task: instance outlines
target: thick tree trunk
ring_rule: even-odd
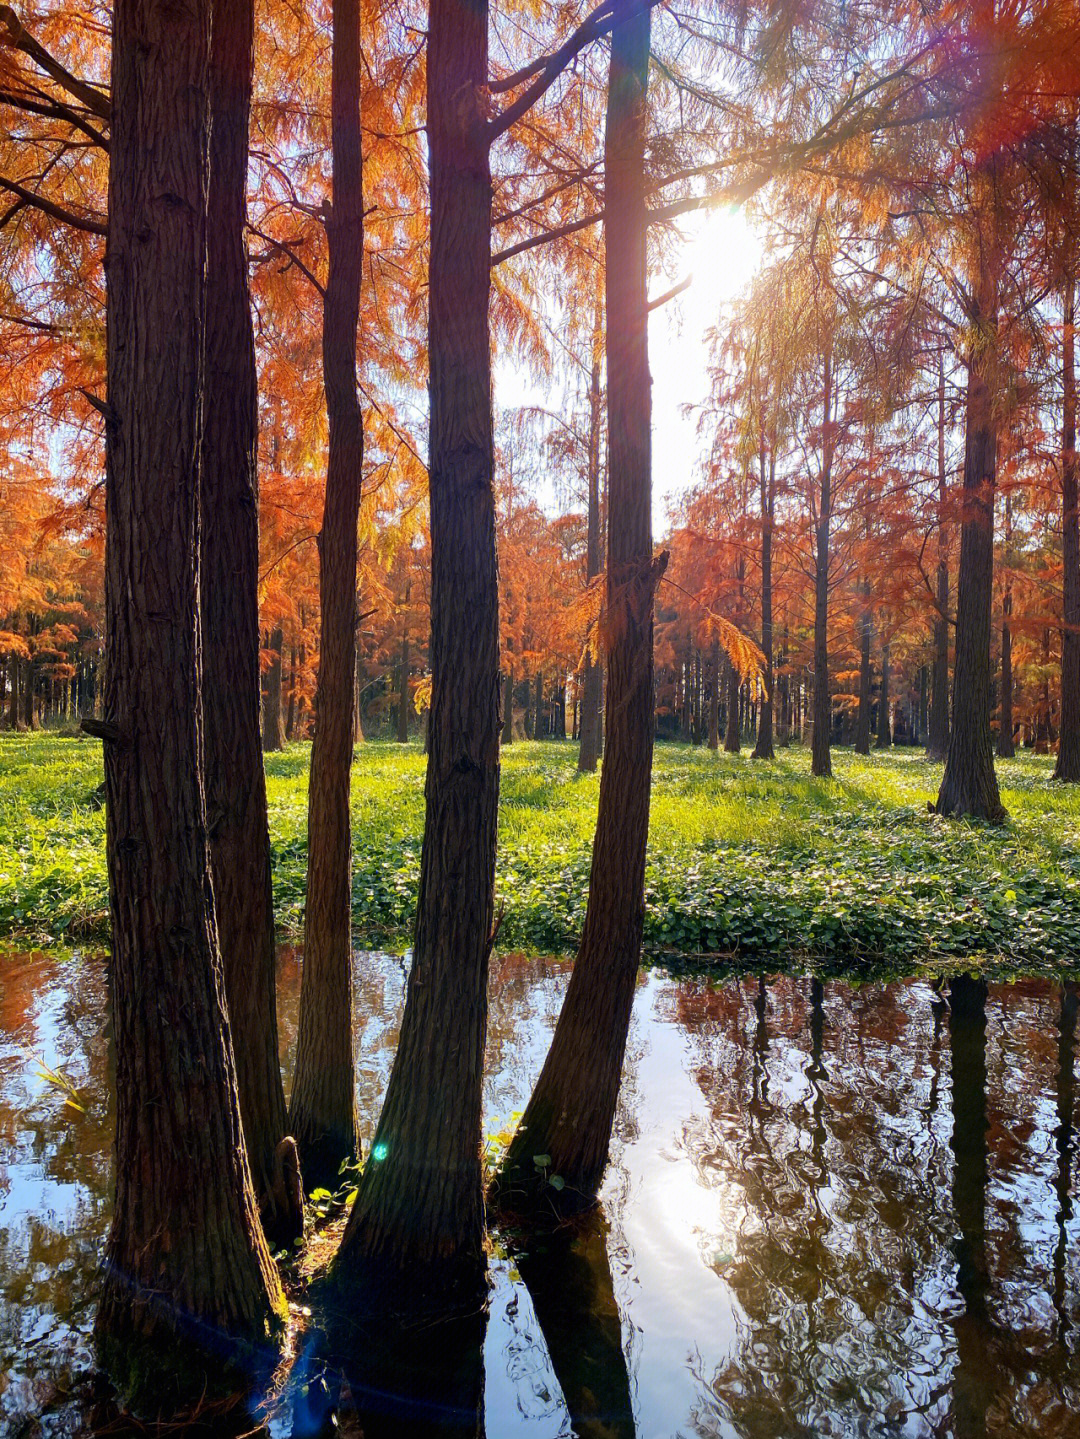
[[[868,755],[870,751],[872,696],[872,667],[871,660],[873,625],[872,612],[870,604],[870,578],[864,578],[861,585],[863,603],[860,619],[860,679],[859,698],[854,749],[857,754]]]
[[[265,1343],[285,1309],[280,1287],[261,1229],[245,1149],[214,911],[204,796],[199,579],[199,512],[208,167],[210,5],[200,0],[179,6],[158,0],[117,0],[113,22],[107,307],[110,424],[107,428],[106,618],[109,653],[104,724],[109,878],[113,939],[111,998],[116,1064],[115,1196],[96,1329],[106,1364],[119,1386],[159,1412],[221,1384],[223,1367],[244,1365],[249,1345]]]
[[[763,448],[759,457],[760,469],[762,600],[762,651],[765,659],[764,692],[761,704],[753,758],[770,760],[775,757],[773,731],[773,695],[774,691],[773,644],[772,548],[773,538],[775,473],[775,455],[771,452],[767,467]]]
[[[494,499],[489,323],[491,180],[482,98],[487,78],[487,0],[430,0],[427,65],[431,214],[429,309],[432,695],[425,825],[414,949],[400,1039],[379,1124],[335,1266],[341,1285],[366,1291],[376,1308],[473,1308],[484,1295],[484,1207],[481,1150],[481,1088],[486,1029],[488,958],[493,936],[495,856],[499,783],[500,693],[498,582]]]
[[[594,335],[594,351],[590,377],[589,400],[589,431],[586,571],[587,584],[594,583],[601,570],[600,542],[600,451],[602,423],[600,373],[600,335]],[[588,650],[585,657],[581,701],[580,742],[578,769],[582,772],[594,772],[602,752],[602,671]]]
[[[927,753],[929,758],[943,762],[947,752],[949,740],[949,683],[948,668],[949,634],[948,608],[949,604],[949,574],[947,557],[948,537],[946,525],[947,483],[945,448],[946,416],[944,358],[939,363],[938,396],[938,559],[936,583],[936,612],[934,622],[934,653],[931,684],[930,717]]]
[[[1056,780],[1074,783],[1080,782],[1080,518],[1078,494],[1080,475],[1076,444],[1077,395],[1075,369],[1075,279],[1068,273],[1065,281],[1063,338],[1062,487],[1063,619],[1061,649],[1061,704],[1059,749],[1054,774]]]
[[[278,1052],[274,924],[265,782],[261,750],[258,585],[257,385],[245,242],[248,124],[252,76],[253,0],[215,0],[211,52],[212,117],[207,242],[206,379],[201,484],[202,528],[201,602],[204,679],[205,786],[217,917],[244,1130],[255,1193],[267,1234],[275,1247],[288,1245],[303,1232],[304,1218],[296,1186],[278,1183],[278,1151],[286,1134],[287,1118]]]
[[[815,533],[814,681],[811,772],[816,777],[832,776],[830,736],[832,714],[828,649],[828,606],[830,559],[830,534],[832,503],[832,467],[834,440],[832,433],[832,358],[830,349],[826,349],[823,368],[823,407],[822,452],[818,516]]]
[[[323,518],[319,539],[321,630],[308,806],[308,859],[304,951],[295,1076],[289,1118],[307,1185],[337,1188],[341,1163],[359,1153],[355,1113],[351,985],[351,869],[350,776],[353,753],[353,694],[356,638],[357,532],[363,457],[363,425],[357,387],[357,344],[363,260],[363,197],[359,75],[361,67],[359,0],[332,0],[332,207],[327,216],[328,270],[323,319],[323,368],[329,430],[328,460]]]
[[[1001,803],[994,763],[990,716],[990,648],[993,590],[993,542],[998,430],[997,401],[998,331],[998,228],[996,216],[985,225],[989,232],[977,247],[978,274],[972,326],[975,336],[968,359],[968,373],[961,547],[958,582],[952,724],[944,772],[936,807],[938,813],[1000,822],[1007,816]],[[995,178],[989,178],[986,208],[993,213],[997,204]]]
[[[882,749],[891,747],[892,742],[889,687],[890,683],[890,644],[887,639],[882,642],[881,683],[875,744],[875,748]]]
[[[282,723],[282,657],[283,635],[281,627],[277,626],[269,636],[269,648],[273,657],[271,664],[266,671],[262,710],[262,749],[266,752],[281,751],[284,747],[284,737]]]
[[[653,599],[667,556],[653,560],[651,524],[650,382],[647,342],[645,144],[651,13],[629,8],[612,30],[605,159],[606,189],[606,282],[609,482],[607,594],[608,634],[606,743],[586,916],[578,955],[548,1057],[495,1184],[493,1199],[502,1210],[578,1210],[592,1206],[606,1164],[640,956],[644,910],[644,881],[653,743]],[[534,1163],[537,1154],[551,1156],[548,1165]],[[564,1182],[561,1188],[548,1182],[555,1175]]]

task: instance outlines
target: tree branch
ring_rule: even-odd
[[[18,183],[0,176],[0,187],[17,196],[25,204],[37,209],[51,218],[78,230],[101,236],[107,236],[107,226],[105,221],[86,216],[80,216],[35,193]]]
[[[8,5],[0,5],[0,22],[7,31],[8,38],[5,43],[27,55],[33,62],[71,96],[79,101],[98,118],[108,121],[110,117],[110,101],[108,96],[95,86],[81,80],[70,72],[25,30],[13,9]]]

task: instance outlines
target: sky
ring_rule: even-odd
[[[668,529],[668,504],[694,483],[700,473],[700,462],[708,439],[697,434],[701,407],[709,397],[707,331],[721,322],[725,306],[744,289],[761,263],[762,241],[742,210],[725,209],[691,215],[680,226],[686,238],[677,268],[677,280],[693,277],[687,292],[652,313],[649,338],[650,364],[653,381],[653,451],[654,531],[658,538]],[[654,292],[662,293],[670,287],[658,276],[652,281]],[[684,406],[696,406],[698,413],[684,413]]]
[[[650,315],[649,353],[653,387],[653,529],[657,540],[669,530],[668,504],[696,482],[708,438],[698,435],[699,412],[709,396],[707,331],[721,323],[724,309],[750,281],[762,260],[762,240],[740,208],[693,213],[679,223],[685,242],[673,252],[673,273],[652,275],[649,292],[654,299],[690,276],[689,288]],[[502,408],[531,404],[557,410],[564,400],[560,393],[544,393],[514,362],[503,360],[496,363],[495,394]],[[536,497],[554,513],[559,503],[553,491]]]

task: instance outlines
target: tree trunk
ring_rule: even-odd
[[[290,648],[290,674],[286,715],[285,722],[285,737],[290,743],[296,739],[296,693],[298,682],[298,654],[297,647],[294,643]]]
[[[936,585],[936,612],[934,622],[934,654],[931,685],[930,720],[927,754],[933,760],[944,761],[949,742],[949,693],[948,670],[949,632],[948,612],[949,600],[949,574],[947,557],[948,537],[946,526],[947,484],[945,450],[946,412],[944,362],[942,357],[939,363],[938,398],[938,558]]]
[[[890,747],[892,743],[889,688],[890,678],[890,645],[887,639],[882,642],[881,683],[875,749],[885,749]]]
[[[946,763],[936,807],[938,813],[999,822],[1005,818],[995,773],[990,718],[990,643],[992,619],[994,502],[998,435],[997,402],[999,267],[996,180],[992,167],[986,209],[994,218],[983,217],[989,232],[976,247],[978,270],[971,320],[975,337],[969,352],[960,562],[958,580],[952,725]]]
[[[602,423],[600,372],[600,334],[596,332],[590,377],[589,398],[588,483],[586,567],[586,583],[593,584],[601,570],[600,541],[600,450]],[[602,752],[602,671],[588,649],[585,656],[581,700],[579,772],[594,772]]]
[[[739,754],[741,747],[740,712],[740,683],[738,673],[731,661],[725,657],[724,664],[726,676],[726,716],[724,748],[726,753]]]
[[[999,725],[996,750],[999,757],[1010,758],[1015,754],[1013,735],[1013,680],[1011,623],[1012,607],[1012,584],[1010,575],[1006,574],[1002,603],[1001,654],[1001,671]],[[1010,563],[1008,551],[1011,538],[1011,497],[1006,495],[1006,565]]]
[[[269,637],[269,647],[273,657],[272,662],[265,675],[265,688],[262,711],[262,747],[265,752],[281,751],[284,747],[284,738],[282,726],[282,657],[283,635],[281,627],[277,626]]]
[[[872,694],[872,667],[871,660],[873,625],[872,612],[870,604],[870,581],[868,577],[860,583],[863,602],[860,620],[860,678],[859,701],[854,749],[857,754],[866,755],[870,753]]]
[[[719,751],[719,699],[721,664],[719,643],[715,638],[711,645],[709,668],[708,695],[708,731],[707,746],[712,751]]]
[[[1072,783],[1080,782],[1080,523],[1078,493],[1080,474],[1076,445],[1077,396],[1075,370],[1075,279],[1067,272],[1064,290],[1062,450],[1062,508],[1063,618],[1061,649],[1061,695],[1060,738],[1054,779]]]
[[[353,701],[356,640],[357,536],[363,453],[363,421],[358,396],[356,359],[363,260],[363,196],[359,74],[361,68],[359,0],[332,0],[332,208],[327,212],[328,270],[323,317],[323,369],[329,430],[325,502],[319,542],[321,630],[308,806],[308,860],[304,949],[295,1076],[289,1114],[307,1185],[336,1189],[342,1162],[358,1154],[352,1045],[350,776],[353,753]]]
[[[207,241],[206,380],[201,484],[202,530],[201,604],[204,677],[205,783],[215,900],[244,1131],[255,1192],[266,1233],[275,1247],[287,1246],[303,1232],[304,1216],[296,1186],[278,1184],[278,1150],[286,1134],[287,1118],[278,1051],[274,922],[265,782],[261,750],[258,592],[259,566],[257,448],[257,385],[245,242],[248,123],[252,76],[253,0],[219,0],[214,6],[211,51],[212,116]]]
[[[544,692],[542,672],[538,672],[535,678],[535,697],[533,731],[533,739],[538,740],[544,737],[544,719],[543,714]]]
[[[606,1162],[639,963],[644,913],[644,881],[653,743],[653,600],[667,556],[653,561],[651,523],[650,382],[647,339],[645,150],[650,11],[620,17],[612,32],[605,156],[606,192],[606,293],[608,404],[607,740],[582,941],[550,1050],[494,1188],[494,1203],[506,1210],[579,1210],[593,1205]],[[551,1156],[548,1164],[534,1163],[537,1154]],[[548,1182],[555,1175],[564,1181],[561,1188]]]
[[[113,18],[112,109],[107,266],[107,352],[110,418],[107,428],[106,618],[108,646],[105,746],[107,843],[113,940],[111,998],[116,1064],[115,1194],[96,1329],[105,1362],[122,1391],[159,1412],[223,1384],[223,1368],[241,1369],[251,1345],[264,1343],[284,1314],[283,1296],[260,1226],[247,1161],[213,904],[203,778],[199,557],[199,514],[209,128],[210,5],[201,0],[180,7],[157,0],[117,0]]]
[[[24,678],[22,691],[23,705],[23,722],[26,730],[31,731],[36,728],[35,694],[36,686],[35,665],[32,657],[26,659],[24,663]]]
[[[512,676],[508,670],[503,677],[503,709],[501,742],[504,746],[513,743],[513,681]]]
[[[431,214],[429,296],[432,705],[430,711],[426,814],[414,949],[400,1039],[376,1135],[336,1262],[336,1274],[353,1291],[364,1285],[379,1307],[472,1309],[484,1296],[485,1228],[481,1147],[481,1088],[486,1029],[488,959],[493,937],[495,859],[499,781],[500,695],[498,583],[494,494],[489,322],[491,179],[481,97],[487,80],[487,0],[430,0],[427,62]]]
[[[823,367],[823,420],[819,507],[815,538],[815,593],[813,714],[811,771],[814,776],[831,778],[831,699],[828,650],[828,605],[830,560],[831,486],[834,439],[832,432],[832,349],[826,348]]]
[[[399,665],[399,695],[397,721],[397,741],[402,744],[408,743],[409,672],[409,644],[408,635],[402,637]]]
[[[771,760],[775,757],[773,731],[773,696],[774,692],[773,645],[772,547],[773,539],[775,470],[775,456],[771,451],[767,468],[763,448],[759,458],[760,466],[762,601],[762,650],[765,660],[764,693],[761,702],[756,741],[752,757]]]

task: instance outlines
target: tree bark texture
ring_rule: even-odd
[[[724,751],[731,754],[739,754],[741,749],[740,703],[740,681],[738,672],[730,659],[725,657],[724,665],[726,676],[726,705]]]
[[[592,1206],[606,1164],[640,956],[644,910],[644,882],[653,744],[653,600],[667,557],[653,558],[651,524],[651,404],[647,338],[645,148],[650,13],[629,2],[612,32],[605,154],[607,368],[608,388],[607,711],[606,742],[586,915],[580,947],[548,1057],[495,1184],[493,1199],[506,1212],[546,1207],[570,1212]],[[561,1190],[547,1182],[554,1175],[564,1180]],[[544,1166],[534,1162],[537,1154],[550,1157]]]
[[[111,995],[117,1094],[114,1210],[106,1249],[97,1333],[105,1361],[119,1385],[159,1411],[193,1397],[270,1335],[285,1305],[260,1225],[245,1149],[215,918],[203,779],[199,550],[207,192],[210,112],[210,5],[204,1],[118,0],[113,15],[111,148],[107,274],[107,355],[111,420],[107,428],[106,626],[109,650],[104,715],[113,737],[106,741],[107,839],[113,943]]]
[[[513,743],[513,678],[508,669],[503,678],[502,721],[501,744],[505,746]]]
[[[709,666],[708,699],[707,747],[714,752],[719,750],[719,696],[721,665],[719,641],[714,638],[711,646]]]
[[[1063,617],[1061,649],[1061,696],[1060,737],[1054,779],[1072,783],[1080,782],[1080,500],[1078,496],[1080,473],[1076,445],[1077,394],[1075,368],[1075,279],[1068,273],[1065,281],[1063,338],[1062,485]]]
[[[485,1225],[481,1147],[481,1086],[486,1029],[488,960],[493,931],[495,853],[499,783],[500,695],[498,587],[493,465],[489,322],[491,177],[482,99],[487,78],[488,0],[432,0],[429,17],[427,85],[432,229],[429,295],[432,704],[430,709],[426,813],[414,948],[400,1039],[377,1132],[336,1263],[339,1283],[354,1294],[363,1289],[375,1308],[472,1308],[483,1294]]]
[[[976,282],[971,320],[973,334],[968,363],[960,561],[958,579],[952,721],[950,741],[936,807],[938,813],[1001,822],[1005,817],[995,772],[990,718],[991,686],[990,661],[993,591],[993,543],[998,431],[998,392],[1000,388],[998,342],[999,270],[1000,266],[996,176],[992,169],[984,184],[983,215],[976,242]]]
[[[359,75],[361,68],[359,0],[332,0],[332,207],[327,217],[328,269],[323,322],[323,368],[329,429],[328,460],[323,520],[319,540],[321,631],[308,806],[308,860],[304,951],[295,1076],[289,1120],[307,1185],[337,1188],[341,1163],[359,1153],[352,1046],[350,773],[352,765],[358,524],[363,452],[363,424],[357,388],[357,342],[363,261],[363,197]]]
[[[267,1235],[275,1247],[288,1245],[303,1232],[303,1205],[295,1205],[295,1187],[276,1185],[278,1149],[287,1132],[287,1116],[278,1052],[274,923],[265,779],[261,752],[258,581],[257,382],[245,243],[248,124],[252,80],[253,0],[216,0],[213,9],[210,76],[212,113],[207,241],[205,399],[201,483],[202,542],[201,577],[206,799],[218,927],[245,1137],[257,1201]]]
[[[860,685],[854,749],[856,754],[869,755],[870,749],[872,694],[872,665],[871,660],[873,628],[873,621],[870,603],[870,579],[865,577],[861,584],[862,606],[860,617]]]
[[[767,465],[763,447],[759,457],[760,467],[761,542],[762,651],[765,659],[764,690],[759,713],[756,741],[752,758],[772,760],[775,756],[773,730],[773,699],[774,689],[773,646],[772,546],[773,542],[775,478],[775,456],[771,451]]]
[[[262,747],[265,752],[275,752],[283,749],[285,740],[282,722],[282,663],[283,631],[278,625],[269,636],[269,647],[272,657],[271,663],[265,674],[265,688],[262,711]]]
[[[890,682],[890,644],[888,639],[884,639],[882,643],[881,668],[881,683],[878,712],[875,748],[882,749],[891,747],[892,741],[889,686]]]
[[[832,430],[833,381],[831,350],[826,348],[823,366],[823,403],[822,454],[818,511],[815,534],[814,684],[811,771],[814,776],[831,778],[831,697],[828,648],[828,607],[830,564],[830,536],[832,505],[832,468],[834,441]]]
[[[594,335],[594,352],[590,376],[589,399],[589,422],[586,576],[587,583],[592,584],[600,573],[600,449],[602,428],[599,337]],[[602,670],[587,649],[584,664],[582,691],[578,769],[582,772],[594,772],[602,752]]]
[[[936,580],[936,611],[933,631],[934,653],[931,684],[930,713],[927,753],[929,758],[943,762],[947,752],[949,740],[949,623],[948,614],[949,600],[948,535],[946,525],[947,482],[945,442],[946,424],[946,408],[944,362],[943,357],[939,363],[938,390],[938,560]]]

